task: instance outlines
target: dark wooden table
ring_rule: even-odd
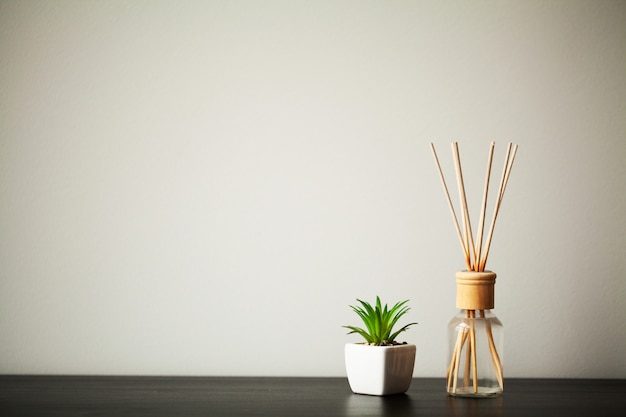
[[[413,416],[431,417],[444,416],[514,416],[527,417],[550,416],[603,416],[626,416],[626,380],[509,379],[505,379],[505,391],[502,397],[481,400],[449,397],[445,392],[443,379],[418,378],[413,380],[410,390],[406,394],[383,397],[356,395],[351,392],[345,378],[186,377],[0,376],[0,416],[114,416],[118,417],[149,416],[216,416],[269,416],[273,417],[292,416],[304,417],[309,416],[390,416],[394,417]]]

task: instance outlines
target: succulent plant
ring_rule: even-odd
[[[393,333],[393,329],[399,319],[411,309],[405,305],[409,300],[396,303],[390,310],[386,303],[383,308],[380,299],[377,295],[375,307],[367,302],[357,299],[361,306],[349,306],[359,315],[367,329],[353,326],[342,326],[351,330],[348,334],[357,333],[363,337],[368,344],[378,346],[386,346],[396,344],[395,338],[401,333],[407,330],[412,325],[418,323],[411,323],[407,324]]]

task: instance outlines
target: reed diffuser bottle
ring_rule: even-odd
[[[502,363],[503,325],[491,311],[494,307],[494,294],[496,274],[485,269],[495,224],[514,161],[518,146],[508,143],[502,175],[496,197],[490,226],[483,245],[484,231],[491,170],[495,143],[491,143],[488,156],[486,177],[476,239],[473,234],[467,202],[459,152],[458,143],[454,142],[452,148],[459,193],[461,212],[461,224],[459,224],[438,157],[433,144],[431,148],[465,259],[467,270],[458,272],[456,276],[457,289],[456,306],[460,311],[449,322],[447,331],[448,335],[447,393],[452,396],[483,397],[499,396],[503,391],[503,367]]]
[[[496,274],[489,271],[478,272],[472,271],[461,271],[456,274],[457,289],[456,306],[459,311],[448,324],[448,350],[447,393],[454,396],[475,397],[488,397],[500,395],[503,391],[503,367],[502,363],[503,343],[503,325],[491,311],[494,306],[494,290]]]

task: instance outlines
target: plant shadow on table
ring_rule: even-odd
[[[411,416],[415,415],[415,411],[413,407],[413,402],[410,396],[403,394],[384,396],[374,396],[357,394],[353,394],[347,397],[346,404],[346,411],[345,415],[350,416],[375,416],[394,417]]]

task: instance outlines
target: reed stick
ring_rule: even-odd
[[[486,323],[486,330],[489,347],[493,365],[500,388],[503,390],[503,371],[502,364],[497,351],[493,337],[491,326],[491,324],[488,320]],[[484,310],[480,310],[480,317],[485,318]]]
[[[483,239],[484,228],[484,224],[486,213],[486,209],[488,197],[488,193],[490,180],[493,155],[495,146],[495,142],[491,142],[489,152],[487,164],[486,176],[481,211],[479,219],[479,225],[478,234],[475,245],[475,258],[474,265],[480,265]]]
[[[502,201],[504,193],[513,164],[515,155],[517,151],[518,145],[513,146],[513,151],[511,154],[512,143],[508,143],[505,161],[502,175],[492,218],[490,227],[480,263],[477,271],[484,271],[492,239],[496,221]]]
[[[453,393],[456,393],[457,389],[458,381],[458,373],[460,362],[460,358],[463,344],[463,340],[465,339],[464,334],[459,333],[460,336],[461,334],[461,341],[457,346],[454,370],[453,383]],[[465,331],[462,332],[465,333]]]
[[[467,202],[463,177],[460,156],[457,142],[452,143],[452,148],[456,170],[459,193],[460,203],[462,211],[462,216],[464,232],[464,240],[463,240],[466,253],[466,261],[469,266],[469,270],[473,270],[472,265],[474,246],[473,235]]]
[[[454,363],[456,356],[456,347],[458,343],[458,335],[457,337],[457,341],[456,341],[450,365],[448,367],[446,372],[447,382],[446,381],[447,392],[450,392],[450,388],[452,381],[452,376],[454,367]]]
[[[519,145],[515,144],[512,149],[510,160],[508,161],[506,174],[503,189],[502,187],[502,192],[499,197],[499,206],[500,206],[506,189],[515,158],[517,152],[518,146]]]
[[[468,270],[471,270],[471,265],[468,260],[469,260],[469,255],[468,250],[464,243],[459,224],[457,218],[456,213],[453,206],[445,179],[441,168],[437,154],[433,143],[430,144],[431,149],[440,177],[444,190],[451,213],[457,234],[462,247],[468,268]]]
[[[470,318],[472,319],[470,323],[470,341],[472,364],[472,369],[473,389],[474,393],[478,393],[478,387],[477,364],[476,345],[475,322],[473,319],[475,318],[475,311],[470,309]]]
[[[472,351],[471,346],[471,342],[469,345],[470,347],[466,349],[465,364],[463,387],[467,387],[469,386],[470,376],[471,355]],[[470,314],[470,310],[466,310],[466,319],[470,319],[471,318]],[[472,321],[468,320],[470,323],[470,336],[471,334],[471,322]],[[467,339],[467,334],[466,337]]]
[[[459,346],[461,342],[462,338],[462,332],[458,332],[457,337],[455,344],[454,350],[452,356],[451,362],[448,368],[448,372],[447,389],[449,393],[450,391],[450,387],[452,383],[452,377],[454,374],[457,352],[460,351]]]
[[[458,381],[458,373],[460,365],[460,361],[463,348],[468,338],[468,333],[467,329],[463,328],[459,333],[460,338],[460,342],[459,342],[456,350],[453,381],[453,393],[456,393],[457,389]]]

